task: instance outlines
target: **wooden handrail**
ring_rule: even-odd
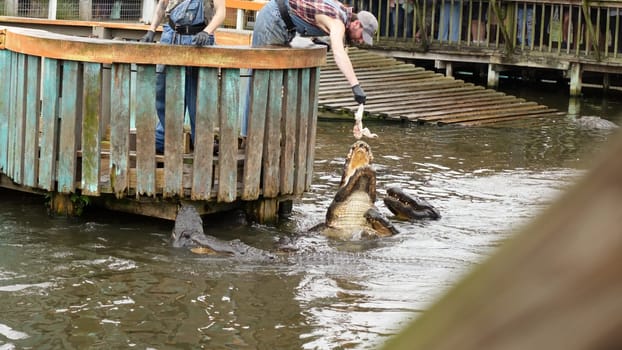
[[[0,23],[11,23],[32,24],[41,25],[64,26],[72,26],[83,27],[87,26],[98,27],[102,27],[114,29],[124,29],[145,30],[149,29],[149,25],[139,23],[117,22],[90,21],[76,20],[67,20],[35,18],[28,17],[6,16],[0,16]]]
[[[266,1],[259,1],[237,0],[226,0],[226,7],[229,8],[240,9],[245,10],[258,11],[268,2]]]
[[[9,49],[16,52],[37,56],[78,61],[108,63],[164,64],[168,65],[231,68],[276,69],[304,68],[322,66],[325,62],[326,50],[325,46],[314,46],[307,48],[252,48],[244,46],[186,47],[181,51],[178,46],[141,43],[113,40],[77,37],[53,33],[41,30],[9,27],[0,28],[0,49]]]

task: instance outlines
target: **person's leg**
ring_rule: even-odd
[[[191,145],[195,146],[194,145],[195,125],[196,111],[197,95],[198,73],[198,69],[195,67],[186,67],[185,80],[185,106],[188,111],[190,121],[191,131]]]
[[[449,27],[451,7],[451,0],[445,0],[441,8],[440,15],[439,28],[438,35],[439,39],[443,41],[447,41],[449,36]]]
[[[274,0],[269,2],[257,13],[252,36],[252,46],[256,47],[272,45],[289,45],[289,37],[284,23],[280,16],[277,4]]]
[[[165,98],[166,76],[166,65],[156,65],[156,99],[155,104],[158,121],[156,129],[156,151],[159,153],[163,153],[164,149],[164,136],[165,114]],[[160,41],[163,44],[171,44],[173,39],[173,31],[168,25],[164,25],[163,32]]]
[[[461,7],[461,2],[457,0],[454,0],[454,4],[451,8],[451,22],[450,26],[451,36],[450,38],[452,42],[456,42],[457,43],[460,39],[460,25]]]
[[[527,7],[526,22],[527,29],[526,34],[526,42],[528,46],[532,46],[534,27],[534,10],[533,5]]]
[[[533,28],[533,7],[529,6],[525,8],[519,4],[517,15],[517,34],[518,44],[522,44],[524,42],[526,46],[529,46],[531,43]]]

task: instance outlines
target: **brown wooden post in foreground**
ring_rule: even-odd
[[[611,144],[606,155],[579,183],[515,237],[506,242],[493,256],[475,269],[396,337],[388,342],[383,349],[434,350],[530,349],[596,350],[622,349],[622,225],[622,137],[619,133]]]

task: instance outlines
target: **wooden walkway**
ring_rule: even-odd
[[[349,48],[349,55],[359,80],[368,97],[365,107],[365,116],[397,121],[406,120],[422,124],[445,124],[478,125],[525,118],[558,116],[564,113],[548,107],[500,92],[440,74],[388,57],[355,48]],[[319,110],[353,115],[357,107],[347,82],[337,67],[331,54],[329,52],[326,65],[321,68],[319,99]]]

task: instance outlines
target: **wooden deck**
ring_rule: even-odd
[[[182,200],[196,205],[200,214],[230,209],[232,205],[246,206],[259,221],[273,221],[279,203],[299,197],[310,188],[313,171],[319,67],[325,63],[325,49],[319,47],[300,49],[270,48],[251,48],[247,46],[185,47],[77,37],[26,28],[0,27],[0,130],[0,187],[51,193],[55,197],[68,197],[72,194],[91,197],[91,201],[105,201],[104,205],[112,209],[171,219],[175,218],[177,203]],[[166,131],[164,155],[157,155],[155,148],[155,129],[157,120],[155,105],[156,64],[166,64]],[[185,122],[184,90],[186,66],[196,67],[198,76],[196,127],[194,149],[190,150],[187,132],[191,126]],[[240,130],[247,117],[248,131],[244,148],[239,146]],[[213,150],[216,138],[219,146],[218,153]]]
[[[363,49],[349,48],[349,55],[358,78],[368,97],[365,107],[366,116],[399,121],[405,120],[423,124],[446,124],[477,125],[524,118],[557,116],[563,113],[549,107],[449,77],[392,58],[369,52]],[[322,67],[320,80],[319,103],[320,110],[338,113],[353,114],[357,107],[353,99],[351,90],[337,67],[330,53],[326,65]]]

